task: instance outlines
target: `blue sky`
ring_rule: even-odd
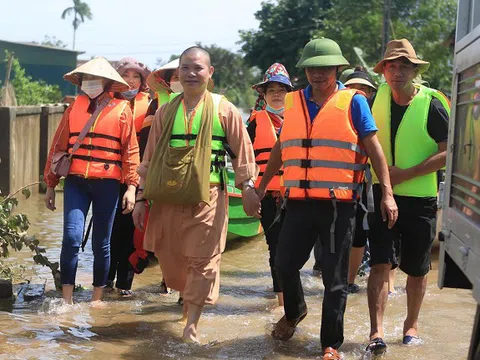
[[[110,60],[117,60],[125,56],[132,56],[154,68],[156,59],[168,60],[171,54],[177,54],[187,47],[200,40],[205,45],[215,44],[234,51],[240,48],[236,43],[239,39],[238,29],[257,29],[258,23],[253,14],[262,6],[260,0],[112,0],[83,0],[89,4],[94,18],[80,25],[77,31],[76,50],[86,52],[78,58],[83,59],[101,55]],[[3,17],[0,23],[0,39],[23,42],[34,41],[41,42],[45,35],[64,41],[71,49],[73,37],[72,16],[62,21],[61,14],[64,9],[72,5],[72,0],[1,0]]]

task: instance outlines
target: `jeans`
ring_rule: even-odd
[[[102,287],[106,285],[110,262],[110,239],[116,207],[118,200],[118,193],[119,181],[112,179],[88,179],[73,175],[69,175],[65,180],[64,193],[64,227],[61,256],[60,254],[61,282],[65,285],[75,285],[75,279],[78,262],[78,254],[83,238],[86,217],[91,203],[93,203],[93,223],[92,246],[94,258],[93,281],[93,286]]]
[[[332,200],[288,200],[286,213],[277,248],[276,261],[276,268],[279,280],[284,296],[284,309],[287,320],[295,320],[307,311],[300,275],[300,270],[308,260],[313,247],[316,241],[321,241],[323,250],[322,257],[322,278],[325,289],[323,301],[321,325],[321,340],[322,348],[331,347],[337,349],[342,345],[344,338],[344,318],[347,296],[347,283],[349,256],[355,224],[356,203],[350,202],[337,202],[338,215],[335,224],[335,253],[331,253],[330,238],[330,230],[334,214]]]

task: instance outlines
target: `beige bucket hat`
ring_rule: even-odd
[[[430,63],[422,60],[418,58],[414,49],[411,43],[406,39],[401,39],[399,40],[393,40],[388,43],[384,56],[384,57],[373,69],[375,73],[382,74],[383,72],[384,64],[386,61],[393,60],[403,57],[407,59],[412,63],[418,66],[418,75],[424,72],[430,67]]]
[[[147,86],[153,91],[158,92],[156,91],[166,90],[170,92],[173,92],[167,83],[165,77],[166,73],[170,70],[174,70],[178,68],[180,59],[177,58],[154,71],[147,77]],[[212,91],[214,87],[214,83],[211,78],[207,86],[207,90]]]
[[[110,64],[105,58],[101,57],[96,57],[72,71],[64,75],[64,79],[70,82],[75,85],[81,85],[81,81],[82,75],[90,75],[100,77],[112,81],[112,83],[108,91],[117,92],[122,92],[127,91],[131,88],[129,86],[120,75]]]

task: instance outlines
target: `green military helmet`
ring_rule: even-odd
[[[327,38],[321,38],[312,40],[306,44],[303,50],[301,58],[296,65],[297,68],[317,67],[338,66],[348,66],[349,62],[344,58],[340,46],[334,41]]]
[[[346,82],[348,77],[352,74],[353,74],[354,70],[354,69],[349,68],[349,69],[344,70],[341,74],[339,78],[339,81],[343,83],[345,83]]]

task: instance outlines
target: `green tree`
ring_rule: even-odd
[[[14,59],[12,65],[12,74],[11,83],[14,89],[18,105],[36,105],[61,102],[62,96],[61,91],[58,85],[50,85],[41,80],[34,81],[31,76],[27,75],[25,70],[21,66],[18,59]]]
[[[251,87],[255,81],[254,70],[246,64],[241,54],[232,52],[216,45],[203,46],[199,44],[207,50],[211,57],[212,64],[216,70],[213,75],[213,79],[215,86],[215,92],[222,93],[233,103],[243,109],[247,110],[255,103],[255,95]]]
[[[65,9],[62,13],[61,18],[64,19],[73,12],[74,18],[72,25],[74,30],[73,35],[73,49],[75,49],[76,32],[80,24],[85,22],[85,18],[92,20],[92,15],[91,10],[88,4],[79,0],[73,0],[73,6]]]
[[[415,0],[391,0],[391,21],[389,29],[390,38],[407,38],[413,44],[418,56],[431,63],[430,69],[423,75],[423,79],[428,81],[430,86],[450,93],[451,81],[451,67],[453,56],[450,48],[444,44],[455,27],[456,11],[456,0],[433,0],[429,1]],[[371,68],[384,56],[381,52],[382,44],[383,0],[364,0],[353,3],[348,0],[332,0],[332,7],[324,12],[324,28],[317,31],[314,36],[323,36],[331,38],[339,43],[345,56],[353,65],[360,62],[353,48],[355,47],[362,49],[364,59]]]
[[[46,46],[60,48],[65,48],[68,46],[64,42],[58,39],[54,36],[51,37],[47,35],[45,35],[43,40],[41,43],[41,45]]]
[[[285,65],[291,76],[298,75],[303,76],[303,72],[295,68],[302,48],[312,37],[315,32],[323,28],[323,14],[330,6],[331,0],[279,0],[275,2],[269,1],[261,2],[261,9],[255,13],[255,18],[260,21],[258,30],[240,30],[240,43],[247,63],[251,66],[257,66],[264,72],[273,62],[280,62]]]

